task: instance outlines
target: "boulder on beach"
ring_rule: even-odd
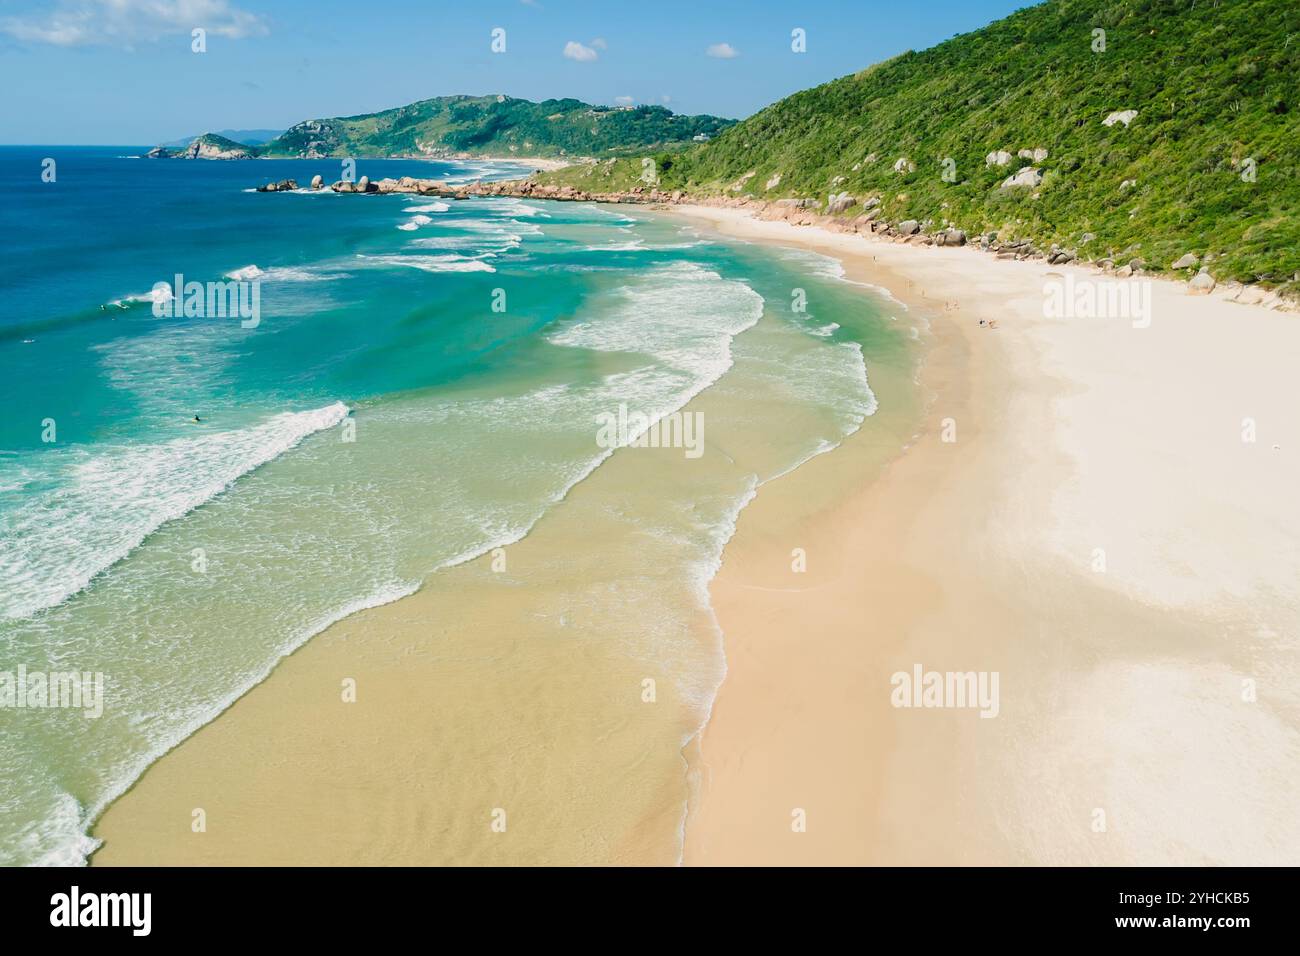
[[[897,227],[898,232],[903,235],[916,235],[920,230],[920,224],[917,220],[909,219],[899,223]]]
[[[1202,267],[1199,273],[1191,279],[1188,285],[1189,293],[1196,295],[1207,294],[1213,291],[1216,285],[1216,281],[1208,272],[1207,267]]]
[[[1199,263],[1199,258],[1194,254],[1189,252],[1185,254],[1177,260],[1171,264],[1170,269],[1178,270],[1196,267]]]

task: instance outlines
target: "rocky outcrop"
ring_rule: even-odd
[[[1038,186],[1042,183],[1043,177],[1041,171],[1034,167],[1025,167],[1009,177],[1001,183],[1000,189],[1005,190],[1023,187],[1033,188]]]
[[[320,174],[316,174],[311,178],[310,187],[314,190],[321,189],[323,185],[323,179]]]
[[[244,145],[214,134],[202,134],[185,147],[172,149],[160,146],[153,148],[146,154],[146,158],[175,158],[220,160],[251,159],[256,157],[258,151]]]
[[[254,153],[244,146],[232,146],[207,140],[203,136],[194,141],[185,149],[184,158],[217,160],[248,159],[254,158]]]
[[[848,209],[857,204],[857,199],[846,192],[842,192],[837,195],[831,195],[828,202],[827,211],[830,214],[837,214],[843,212]]]
[[[1003,150],[999,150],[988,153],[985,158],[986,166],[1007,166],[1012,160],[1012,155],[1007,151]]]
[[[1200,260],[1194,253],[1186,253],[1181,257],[1170,265],[1170,270],[1179,270],[1193,268],[1199,265]]]
[[[1046,148],[1038,147],[1030,149],[1027,148],[1019,150],[1017,156],[1022,159],[1027,159],[1034,163],[1040,163],[1048,158],[1049,153]]]
[[[1102,121],[1102,125],[1112,127],[1118,123],[1127,128],[1135,117],[1138,115],[1138,111],[1134,109],[1129,109],[1125,110],[1111,112]]]
[[[331,185],[331,190],[340,193],[377,193],[382,191],[401,192],[416,192],[416,189],[397,189],[381,190],[379,183],[372,183],[367,176],[362,176],[357,182],[339,181]],[[381,182],[396,182],[392,180],[385,180]]]
[[[893,166],[893,170],[898,173],[908,174],[915,171],[915,164],[904,156],[897,159]]]
[[[298,182],[292,179],[282,180],[282,181],[265,184],[257,187],[257,192],[281,192],[292,191],[298,189]]]

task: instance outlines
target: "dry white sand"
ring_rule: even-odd
[[[933,396],[924,430],[884,476],[815,520],[793,528],[782,514],[831,468],[853,467],[853,443],[765,488],[742,517],[712,592],[726,639],[729,672],[693,762],[700,785],[685,839],[687,863],[1300,863],[1300,821],[1290,789],[1300,770],[1297,582],[1300,578],[1299,316],[1190,294],[1182,283],[1145,279],[1151,311],[1114,317],[1045,317],[1045,290],[1053,283],[1117,283],[1089,269],[1000,260],[976,250],[921,247],[758,220],[735,208],[673,207],[673,214],[743,239],[806,246],[842,259],[850,277],[877,283],[932,316],[933,340],[922,380]],[[893,708],[890,675],[919,663],[929,670],[999,672],[1000,714],[986,721],[971,710]],[[809,571],[796,577],[788,565],[792,545],[808,549]],[[807,821],[805,833],[791,826],[798,810]]]

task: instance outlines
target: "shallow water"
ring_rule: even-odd
[[[674,692],[674,727],[695,728],[706,714],[725,666],[705,589],[740,510],[762,482],[835,445],[876,412],[870,366],[907,364],[906,330],[888,318],[899,307],[846,286],[825,260],[704,239],[691,229],[640,211],[506,199],[430,202],[426,197],[248,193],[260,180],[333,174],[326,161],[189,162],[118,159],[130,149],[0,148],[0,165],[21,185],[12,201],[28,252],[0,264],[7,308],[0,322],[0,395],[14,412],[0,420],[0,670],[103,672],[104,715],[91,719],[72,709],[0,707],[0,757],[11,771],[0,801],[0,863],[78,863],[93,846],[87,825],[151,763],[264,678],[282,656],[346,614],[408,595],[425,582],[455,617],[456,590],[438,583],[466,560],[519,540],[579,482],[614,460],[636,478],[590,522],[595,532],[558,593],[564,628],[617,645],[600,660],[652,661]],[[147,293],[177,273],[202,282],[232,277],[260,284],[260,320],[249,329],[233,318],[157,318]],[[691,402],[700,419],[698,458],[681,449],[612,448],[599,431],[603,415],[672,416]],[[477,176],[513,170],[404,161],[360,162],[357,175]],[[58,159],[58,182],[40,182],[40,158]]]

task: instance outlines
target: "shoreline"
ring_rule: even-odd
[[[1009,806],[1034,810],[1044,793],[996,790],[986,763],[1021,775],[1032,773],[1023,752],[1034,753],[1056,774],[1068,775],[1060,754],[1043,756],[1044,735],[1025,719],[961,723],[956,716],[893,710],[862,688],[888,685],[889,672],[917,659],[934,668],[947,656],[973,653],[959,621],[978,606],[978,655],[958,666],[994,663],[1006,675],[1043,681],[1072,704],[1071,723],[1083,723],[1062,659],[1041,670],[1017,656],[1009,638],[1040,628],[1043,599],[1013,602],[1004,596],[1025,584],[1076,608],[1066,624],[1087,650],[1098,615],[1124,629],[1140,623],[1150,647],[1177,647],[1180,628],[1201,632],[1197,650],[1219,650],[1205,630],[1207,609],[1165,592],[1177,622],[1166,621],[1150,606],[1154,581],[1139,582],[1142,600],[1080,578],[1058,548],[1041,549],[1045,572],[1031,576],[1015,564],[1032,522],[1021,516],[1015,533],[989,540],[983,522],[1006,514],[1005,499],[973,512],[960,487],[997,488],[1012,482],[1007,463],[1033,451],[997,408],[1006,377],[1028,394],[1017,399],[1026,418],[1050,437],[1059,423],[1047,409],[1077,386],[1061,369],[1039,369],[1052,352],[1051,341],[1007,341],[1027,331],[1006,318],[996,330],[975,326],[976,312],[1010,310],[1028,327],[1033,321],[1043,274],[1062,268],[974,256],[968,249],[928,249],[748,219],[744,213],[712,207],[673,207],[661,211],[719,229],[738,239],[817,249],[845,262],[846,278],[880,285],[906,303],[933,311],[935,341],[920,377],[932,410],[956,414],[975,454],[956,459],[937,448],[932,420],[914,436],[893,436],[910,447],[876,474],[866,426],[836,449],[767,484],[742,514],[709,590],[724,639],[727,672],[703,728],[685,747],[690,787],[681,863],[1162,862],[1151,846],[1058,832],[1062,785],[1048,790],[1052,819],[1037,820],[1009,840],[1003,818]],[[1037,474],[1020,492],[1039,518],[1070,474],[1065,456],[1037,451]],[[842,477],[850,455],[860,472],[856,489],[835,505],[807,516],[802,500],[810,484]],[[1173,719],[1190,680],[1202,691],[1205,676],[1164,662],[1165,719]],[[810,542],[809,586],[789,589],[789,536]],[[316,636],[310,648],[356,640],[364,611]],[[682,829],[673,786],[640,813]],[[236,750],[241,740],[227,712],[182,744],[214,735]],[[1178,859],[1235,861],[1268,852],[1257,844]],[[1268,740],[1294,739],[1294,723],[1271,713],[1260,719]],[[268,720],[276,712],[263,683],[239,702]],[[619,854],[623,862],[669,862],[643,844]],[[1190,301],[1217,322],[1227,305],[1204,296]],[[1055,715],[1052,704],[1031,697],[1024,706],[1039,721]],[[794,807],[808,811],[808,831],[794,836],[789,824]],[[1125,796],[1147,816],[1159,792]],[[968,774],[979,783],[958,801],[950,792]],[[854,620],[876,619],[866,640],[854,640]],[[1232,312],[1285,320],[1285,316],[1246,306]],[[1088,753],[1084,762],[1094,774],[1108,754]],[[418,594],[392,605],[409,618]],[[781,791],[781,781],[802,780],[800,796]],[[1272,609],[1280,627],[1293,622],[1286,609]],[[1162,304],[1173,302],[1174,283],[1163,283]],[[1242,801],[1237,794],[1217,805],[1221,814]],[[1257,766],[1230,768],[1258,782]],[[131,858],[133,847],[123,845],[107,855]],[[1214,768],[1232,764],[1226,753],[1215,753]],[[1269,330],[1294,345],[1291,330]],[[800,641],[816,635],[816,655]],[[987,723],[1014,726],[985,734]]]
[[[1190,399],[1180,426],[1171,409],[1207,363],[1219,366],[1215,393],[1276,417],[1286,406],[1285,361],[1254,362],[1257,351],[1296,355],[1300,332],[1286,314],[1185,293],[1180,283],[1153,279],[1153,320],[1147,329],[1111,319],[1045,320],[1043,287],[1068,275],[1095,281],[1097,273],[1074,266],[995,260],[962,248],[923,248],[749,218],[744,210],[699,206],[666,210],[736,239],[799,245],[842,258],[848,278],[882,285],[913,307],[929,308],[934,336],[919,378],[931,400],[926,422],[907,451],[827,511],[792,525],[784,514],[837,465],[813,462],[771,486],[743,514],[711,589],[725,644],[728,673],[692,759],[699,787],[687,827],[686,864],[1138,864],[1295,862],[1299,835],[1273,773],[1300,768],[1294,683],[1300,660],[1280,635],[1293,632],[1298,617],[1285,582],[1300,560],[1270,523],[1300,529],[1300,509],[1233,503],[1235,524],[1223,521],[1224,504],[1260,480],[1277,492],[1300,472],[1295,429],[1258,450],[1271,456],[1263,475],[1229,412],[1216,441],[1206,442],[1197,415],[1213,415],[1214,400]],[[1001,676],[1002,710],[994,721],[966,712],[891,707],[891,677],[917,664],[936,670],[995,672]],[[1079,461],[1141,461],[1145,472],[1091,480]],[[1239,684],[1270,673],[1270,701],[1245,703]],[[789,547],[807,541],[807,580],[791,575]],[[1242,542],[1249,541],[1284,561],[1281,569]],[[803,810],[807,831],[793,832],[793,812]],[[1202,547],[1187,547],[1191,528],[1207,538]],[[955,427],[955,442],[942,442],[946,420]],[[1187,750],[1158,747],[1171,736]]]
[[[914,220],[905,231],[876,216],[878,208],[853,218],[824,214],[804,205],[808,200],[770,201],[711,196],[692,196],[681,190],[665,191],[655,186],[615,192],[594,192],[567,185],[556,186],[529,179],[476,181],[452,185],[442,181],[405,176],[397,179],[387,178],[361,185],[343,181],[311,187],[342,193],[377,194],[409,194],[457,200],[486,197],[504,197],[613,205],[627,204],[662,210],[678,209],[698,217],[703,209],[724,210],[743,219],[800,227],[811,227],[818,233],[914,247],[983,252],[995,260],[1033,263],[1069,269],[1075,274],[1129,282],[1158,281],[1173,284],[1190,294],[1280,311],[1300,312],[1300,300],[1261,285],[1232,281],[1219,282],[1204,273],[1178,278],[1173,271],[1149,271],[1139,258],[1118,269],[1113,259],[1084,260],[1071,250],[1058,249],[1042,250],[1026,239],[1001,244],[995,234],[968,239],[966,232],[954,227],[926,233]],[[290,180],[255,187],[257,192],[285,191],[297,182]],[[861,251],[860,247],[836,245],[842,251]],[[501,158],[482,157],[485,161],[508,162]],[[575,164],[561,162],[557,168]]]

